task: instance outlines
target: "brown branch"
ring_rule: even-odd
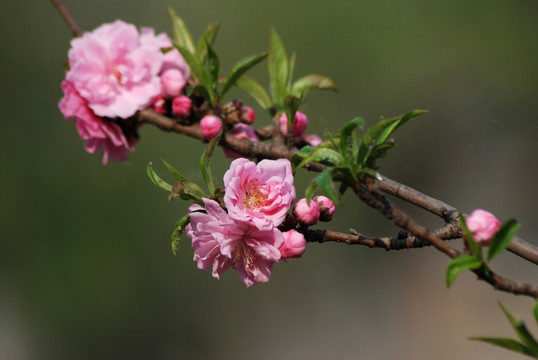
[[[66,5],[60,0],[51,0],[52,4],[56,7],[59,12],[64,19],[67,24],[70,28],[72,32],[75,37],[78,37],[82,35],[82,31],[78,24],[74,18],[71,14]]]

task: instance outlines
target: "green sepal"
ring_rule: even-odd
[[[513,238],[517,233],[522,224],[517,223],[514,219],[510,219],[503,224],[494,236],[490,243],[487,256],[487,260],[490,261],[497,256],[507,248],[510,244]]]
[[[271,100],[267,92],[259,83],[252,79],[244,75],[235,81],[235,85],[244,90],[265,110],[270,111],[272,105]]]
[[[284,95],[281,91],[286,88],[288,78],[288,72],[289,70],[287,57],[285,49],[281,40],[274,28],[270,27],[270,52],[268,60],[271,93],[273,102],[277,107],[282,107]]]
[[[215,194],[215,187],[210,166],[211,159],[214,151],[220,140],[222,135],[221,131],[217,136],[211,139],[207,147],[204,151],[200,159],[200,169],[205,183],[211,196]]]
[[[524,323],[521,318],[514,316],[500,303],[499,304],[505,314],[516,334],[522,343],[533,352],[534,355],[538,355],[538,343],[529,331]]]
[[[331,168],[326,168],[317,178],[315,181],[320,190],[337,205],[341,204],[340,203],[337,193],[334,189],[333,184],[331,178]]]
[[[146,171],[148,176],[152,182],[160,188],[168,192],[172,191],[172,185],[171,185],[160,178],[153,169],[152,166],[152,162],[150,162],[147,167]]]
[[[343,156],[338,152],[332,149],[326,148],[320,148],[316,147],[293,169],[296,171],[304,166],[310,162],[315,162],[330,166],[337,166],[341,164],[344,160]]]
[[[288,131],[288,135],[292,133],[294,118],[297,111],[301,103],[301,99],[292,95],[287,95],[284,99],[283,107],[285,114],[286,112],[288,126],[287,127]]]
[[[174,45],[179,51],[188,65],[192,75],[198,80],[200,86],[204,88],[207,95],[207,99],[211,105],[214,105],[216,96],[215,92],[213,88],[213,80],[211,75],[208,71],[199,60],[195,56],[191,54],[187,48],[175,42]],[[199,94],[204,95],[203,92]]]
[[[183,21],[170,6],[168,10],[171,20],[173,28],[175,41],[188,50],[190,54],[194,55],[195,51],[193,40],[191,35],[188,29]]]
[[[508,338],[496,337],[475,336],[470,338],[470,340],[481,341],[493,345],[525,355],[535,356],[538,355],[527,347],[516,340]]]
[[[337,89],[335,83],[329,78],[325,76],[317,74],[309,74],[295,81],[292,86],[290,93],[298,97],[302,98],[309,92],[313,90],[331,90],[336,91]]]
[[[207,43],[212,47],[217,34],[221,24],[218,23],[208,26],[200,38],[197,44],[195,54],[199,61],[203,63],[206,59],[207,55]]]
[[[266,58],[270,54],[267,52],[259,54],[246,57],[238,61],[232,68],[221,91],[221,96],[224,96],[227,91],[231,88],[244,73],[257,64]]]
[[[172,235],[171,236],[171,246],[173,254],[176,255],[179,248],[179,242],[182,234],[184,230],[189,223],[190,219],[189,215],[185,215],[176,222],[174,230]]]
[[[447,287],[451,286],[460,272],[467,269],[474,270],[480,268],[483,264],[483,262],[475,257],[463,254],[458,257],[453,259],[449,264],[446,271],[446,281]]]

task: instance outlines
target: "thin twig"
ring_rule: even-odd
[[[78,37],[82,35],[82,31],[78,24],[74,18],[71,14],[66,5],[60,0],[50,0],[53,4],[58,10],[70,28],[72,32],[75,37]]]

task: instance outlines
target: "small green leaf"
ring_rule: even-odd
[[[414,110],[407,113],[400,117],[386,128],[383,132],[378,140],[377,144],[381,144],[385,142],[392,133],[397,129],[413,118],[428,112],[427,110]]]
[[[175,228],[171,237],[171,244],[172,250],[174,255],[176,255],[179,248],[179,242],[182,234],[184,230],[189,223],[190,219],[189,215],[185,215],[176,222]]]
[[[477,337],[471,337],[470,340],[480,341],[484,342],[509,350],[522,354],[532,356],[538,355],[532,351],[524,345],[517,341],[513,339],[507,338],[493,337],[475,336]]]
[[[207,54],[207,47],[206,43],[212,46],[217,35],[220,25],[219,23],[208,26],[200,38],[197,44],[196,49],[196,56],[202,64],[206,60]]]
[[[288,74],[286,87],[287,87],[288,92],[290,92],[292,87],[292,81],[295,68],[296,58],[296,54],[297,53],[293,52],[290,58],[289,65],[289,69]]]
[[[215,193],[215,187],[210,167],[210,164],[213,153],[221,138],[223,132],[221,132],[210,141],[207,147],[204,151],[202,156],[200,159],[200,167],[203,178],[206,185],[211,196]]]
[[[382,178],[380,174],[376,171],[372,169],[366,168],[364,168],[359,170],[359,174],[365,174],[374,178],[377,180],[382,180]]]
[[[308,145],[303,147],[291,157],[291,162],[294,167],[297,165],[311,153],[314,148],[312,146]]]
[[[180,181],[187,181],[187,178],[182,175],[171,165],[163,159],[161,159],[161,162],[164,164],[175,179],[175,180]]]
[[[270,52],[268,60],[271,93],[272,95],[273,104],[274,104],[282,108],[284,95],[281,90],[286,88],[288,77],[288,73],[289,67],[286,52],[281,40],[274,28],[270,28]]]
[[[538,355],[538,343],[531,334],[526,327],[523,321],[518,317],[513,316],[500,302],[499,304],[517,335],[524,345],[530,349],[534,354]]]
[[[326,168],[315,181],[321,191],[337,205],[339,205],[339,199],[337,194],[333,186],[331,179],[330,172],[331,168]]]
[[[467,269],[472,270],[480,268],[483,264],[483,262],[475,257],[464,254],[458,257],[453,259],[449,264],[447,268],[446,275],[446,279],[447,287],[451,286],[460,272]]]
[[[171,20],[173,27],[175,41],[188,50],[190,54],[194,54],[195,50],[192,37],[184,22],[176,13],[170,6],[168,10]]]
[[[483,261],[482,250],[482,244],[480,243],[475,242],[472,232],[468,229],[464,216],[460,212],[459,216],[459,220],[462,231],[464,235],[464,238],[469,249],[474,256],[482,261]]]
[[[220,65],[220,61],[217,54],[210,44],[206,42],[207,52],[207,66],[212,80],[211,87],[216,94],[219,80]]]
[[[221,96],[223,96],[236,82],[244,73],[267,57],[269,53],[265,52],[260,54],[246,57],[238,61],[232,68],[222,89]]]
[[[495,235],[490,243],[488,252],[487,256],[487,260],[490,261],[497,256],[508,247],[513,238],[517,233],[521,225],[513,219],[511,219],[504,223]]]
[[[253,99],[257,101],[260,106],[264,109],[269,111],[271,107],[271,100],[268,94],[262,86],[254,80],[250,78],[243,75],[235,81],[235,85],[246,91]]]
[[[283,108],[286,114],[288,122],[288,133],[292,133],[294,117],[301,103],[301,99],[292,95],[289,95],[284,98],[284,101]]]
[[[534,317],[538,327],[538,301],[537,301],[534,306],[533,311]]]
[[[325,165],[332,166],[337,166],[341,164],[344,160],[343,156],[338,152],[334,150],[326,148],[320,148],[316,147],[313,151],[300,162],[293,170],[296,171],[304,166],[310,162],[317,162]]]
[[[333,81],[329,78],[325,76],[317,74],[311,74],[303,77],[294,82],[291,91],[292,94],[300,98],[302,98],[309,92],[313,90],[331,90],[335,91],[337,90],[336,86]]]
[[[348,148],[350,144],[350,137],[354,134],[354,131],[358,126],[361,130],[364,126],[364,121],[361,117],[357,117],[345,124],[342,128],[340,132],[340,151],[344,157],[348,160],[349,163],[353,163],[353,148],[350,155],[350,153]],[[354,141],[351,142],[353,146]]]
[[[152,162],[150,162],[147,167],[147,174],[151,181],[156,185],[162,189],[168,192],[172,191],[172,185],[169,184],[160,178],[155,172],[152,168]]]
[[[208,71],[203,65],[195,56],[191,54],[187,48],[175,42],[174,45],[179,51],[188,65],[192,75],[197,79],[200,85],[204,87],[208,95],[208,100],[212,106],[213,105],[216,97],[213,87],[213,80],[211,75]]]
[[[180,182],[181,187],[175,186],[176,189],[180,190],[174,193],[170,199],[171,200],[179,194],[181,199],[186,200],[200,204],[203,204],[202,198],[207,196],[206,195],[202,188],[182,175],[168,163],[162,159],[161,160],[168,169],[175,179]],[[170,190],[172,193],[174,189],[171,186]]]
[[[305,197],[307,201],[307,204],[309,204],[311,199],[313,198],[314,194],[319,188],[319,187],[316,181],[314,180],[309,184],[305,190]]]

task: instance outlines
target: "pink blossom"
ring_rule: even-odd
[[[305,132],[308,125],[308,120],[305,114],[301,112],[297,111],[294,118],[292,129],[292,136],[299,137]],[[279,119],[281,131],[286,136],[288,132],[288,121],[286,113],[283,113]]]
[[[190,75],[188,67],[185,61],[177,49],[173,47],[172,41],[167,34],[163,33],[156,35],[153,28],[141,28],[140,42],[144,45],[156,49],[161,49],[166,50],[164,54],[162,66],[159,72],[162,74],[169,69],[176,69],[180,71],[184,79],[189,79]]]
[[[491,213],[487,211],[480,209],[475,209],[466,220],[466,225],[473,235],[475,242],[482,243],[485,245],[489,244],[500,227],[500,221]]]
[[[223,127],[222,122],[219,117],[212,115],[206,115],[201,119],[200,124],[202,135],[207,139],[211,139],[218,135],[222,130]]]
[[[62,86],[64,96],[59,103],[59,107],[62,113],[67,120],[75,120],[78,132],[82,139],[86,140],[85,148],[87,152],[94,153],[101,149],[103,153],[103,164],[107,164],[110,159],[116,161],[121,161],[125,160],[127,151],[135,151],[132,147],[136,141],[136,139],[127,140],[120,126],[116,124],[108,122],[96,116],[91,109],[87,106],[87,102],[79,95],[72,83],[64,79]]]
[[[247,287],[260,283],[268,282],[274,263],[280,260],[281,255],[278,249],[284,241],[282,233],[278,229],[262,230],[255,227],[251,223],[232,220],[216,201],[204,198],[205,212],[200,211],[202,207],[198,205],[190,206],[190,222],[186,229],[187,236],[191,238],[194,251],[194,259],[200,269],[206,270],[211,268],[213,277],[219,279],[221,274],[230,267],[236,270],[240,278]]]
[[[283,232],[284,240],[283,244],[279,248],[280,253],[282,258],[298,258],[302,256],[306,249],[306,241],[303,234],[300,233],[295,230],[291,230],[289,231]]]
[[[165,71],[161,74],[161,83],[162,89],[161,91],[163,96],[167,98],[172,98],[180,95],[182,91],[186,84],[186,80],[183,76],[182,72],[177,69],[172,68]]]
[[[242,114],[241,121],[247,124],[251,124],[254,122],[256,115],[255,111],[250,107],[246,107],[248,108],[243,109]]]
[[[257,164],[244,158],[240,158],[233,161],[229,169],[224,176],[224,183],[225,189],[224,202],[231,217],[236,220],[251,222],[261,230],[267,230],[278,226],[284,221],[286,214],[295,198],[294,182],[290,161],[286,159],[270,160],[264,159]]]
[[[258,142],[259,140],[253,128],[244,124],[240,123],[235,125],[235,126],[229,133],[234,137],[240,139],[250,140],[251,141]],[[227,148],[223,148],[225,155],[230,158],[235,159],[241,157],[242,155],[232,150]]]
[[[190,98],[186,96],[178,96],[173,99],[172,104],[172,113],[177,116],[184,117],[188,117],[190,114],[191,109],[192,105],[192,102]]]
[[[335,206],[334,202],[330,199],[324,196],[318,196],[313,199],[313,200],[317,202],[319,206],[320,210],[320,221],[322,221],[326,222],[331,220],[334,216],[335,210]]]
[[[294,212],[298,219],[303,223],[307,225],[312,225],[316,224],[319,220],[320,216],[320,209],[319,204],[315,201],[311,200],[309,204],[305,198],[301,198],[295,205]]]
[[[66,77],[73,85],[81,97],[87,100],[89,106],[98,117],[115,117],[128,118],[136,112],[149,106],[162,89],[158,75],[163,63],[163,55],[160,49],[143,44],[135,26],[118,20],[113,23],[103,25],[91,32],[84,33],[82,37],[71,40],[72,47],[69,52],[69,63],[70,69]]]
[[[154,101],[153,106],[154,110],[158,113],[160,114],[164,114],[167,112],[166,105],[166,100],[161,96],[160,96]]]
[[[322,143],[322,140],[318,135],[314,134],[305,134],[299,139],[309,144],[310,146],[315,147],[321,143]]]

